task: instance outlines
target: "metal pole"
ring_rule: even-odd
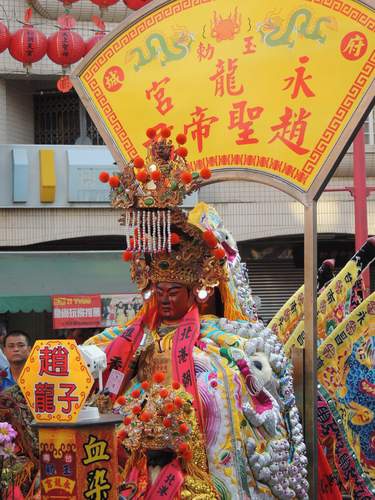
[[[362,126],[353,142],[353,162],[354,200],[355,222],[355,251],[358,251],[368,238],[367,202],[366,169],[365,144],[364,129]],[[369,268],[362,273],[365,290],[365,296],[367,296],[370,289],[370,281]]]
[[[305,333],[305,370],[304,377],[305,381],[304,414],[304,431],[307,450],[308,466],[308,478],[310,486],[310,499],[317,500],[318,480],[318,457],[317,414],[317,329],[316,325],[317,313],[317,297],[316,286],[317,264],[317,209],[316,202],[314,199],[309,206],[305,206],[304,217],[304,280],[305,288],[304,311]]]

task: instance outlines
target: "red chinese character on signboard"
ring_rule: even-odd
[[[60,389],[65,389],[66,391],[64,395],[62,396],[58,396],[57,400],[60,402],[67,402],[67,407],[61,409],[64,414],[70,414],[72,410],[72,402],[76,402],[80,399],[76,396],[72,396],[72,394],[76,389],[76,385],[72,383],[61,383],[59,386]]]
[[[207,111],[207,108],[202,108],[197,105],[195,111],[191,115],[193,118],[192,124],[184,125],[184,130],[185,136],[191,128],[191,134],[193,139],[198,141],[197,142],[198,151],[201,152],[203,145],[203,138],[207,138],[209,137],[211,125],[219,120],[219,118],[215,116],[205,117],[205,111]]]
[[[103,79],[103,84],[107,91],[111,92],[115,92],[119,90],[122,86],[125,76],[124,72],[121,67],[117,66],[113,66],[108,68],[105,73]]]
[[[149,100],[153,97],[157,103],[156,109],[163,115],[164,115],[172,109],[173,109],[172,99],[169,97],[165,97],[165,89],[163,85],[165,85],[170,81],[170,77],[164,77],[161,81],[157,82],[156,81],[152,82],[152,86],[145,91],[147,100]]]
[[[40,413],[55,413],[54,396],[54,385],[47,383],[37,383],[34,387],[34,392],[35,412]]]
[[[238,135],[238,139],[236,140],[236,144],[240,145],[258,143],[258,138],[252,137],[254,130],[250,127],[252,127],[254,120],[258,119],[265,108],[259,106],[251,107],[247,107],[247,101],[240,101],[232,104],[233,109],[229,112],[230,120],[229,129],[239,128],[241,131]]]
[[[203,59],[210,60],[211,60],[214,54],[215,48],[209,43],[206,45],[202,42],[201,41],[197,49],[197,55],[200,63]]]
[[[69,376],[68,355],[68,350],[60,345],[52,349],[47,346],[40,350],[39,356],[40,364],[40,368],[39,375],[45,374],[55,376]]]
[[[348,60],[357,60],[361,58],[365,53],[368,46],[368,42],[366,37],[363,33],[356,31],[347,34],[342,40],[340,47],[341,52],[344,58]]]
[[[251,54],[256,52],[256,46],[253,38],[255,38],[253,36],[249,36],[244,38],[244,49],[243,53],[244,55]]]
[[[226,69],[224,60],[219,59],[216,65],[216,73],[209,78],[210,80],[215,82],[215,96],[223,96],[226,91],[228,95],[236,96],[242,93],[244,89],[243,85],[236,89],[235,73],[238,67],[237,63],[237,59],[233,59],[229,58],[227,61]]]
[[[305,81],[313,77],[310,75],[305,76],[305,72],[306,68],[304,66],[300,66],[294,69],[296,76],[288,77],[283,80],[288,84],[282,89],[287,91],[293,84],[293,90],[290,98],[294,99],[298,96],[300,89],[304,93],[306,97],[314,97],[315,95],[313,91],[309,87]],[[303,56],[298,59],[301,64],[305,64],[309,61],[309,57]]]
[[[269,143],[273,142],[277,139],[281,140],[285,145],[297,154],[302,155],[307,153],[308,149],[302,147],[306,130],[307,124],[305,120],[312,114],[303,108],[299,109],[299,114],[293,112],[291,108],[285,106],[285,112],[280,118],[280,123],[271,127],[271,130],[276,131],[276,133]]]

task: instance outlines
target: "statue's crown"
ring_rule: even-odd
[[[186,137],[183,133],[176,136],[176,144],[170,139],[171,129],[164,126],[158,136],[155,128],[149,128],[146,132],[148,140],[145,144],[147,151],[146,158],[136,157],[124,165],[118,174],[111,176],[106,172],[102,172],[100,179],[104,182],[109,182],[112,188],[112,205],[117,208],[128,209],[168,209],[175,208],[182,204],[185,197],[194,191],[198,190],[203,181],[211,176],[210,170],[206,167],[199,171],[191,169],[186,159],[188,152],[185,146]]]

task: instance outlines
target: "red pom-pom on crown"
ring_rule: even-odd
[[[186,143],[187,139],[186,135],[181,133],[176,136],[176,142],[180,145],[182,145]]]
[[[148,128],[146,132],[147,137],[151,139],[154,139],[156,136],[156,130],[153,128]]]
[[[107,183],[109,180],[110,176],[108,172],[104,171],[102,171],[99,175],[99,180],[103,183]]]

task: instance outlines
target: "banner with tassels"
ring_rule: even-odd
[[[317,300],[317,334],[319,339],[324,339],[336,328],[361,300],[358,288],[358,281],[363,270],[367,268],[375,258],[375,238],[370,237],[362,246],[351,259],[330,283],[323,288]],[[304,348],[305,344],[304,321],[302,320],[297,325],[294,330],[284,341],[279,337],[284,344],[284,350],[288,355],[294,346],[298,348]],[[289,300],[281,310],[282,312],[286,307]]]
[[[317,301],[317,329],[319,338],[325,338],[343,320],[350,306],[351,291],[361,272],[362,268],[358,260],[350,260],[340,272],[322,292]],[[292,347],[304,348],[305,344],[304,323],[303,320],[298,323],[293,332],[289,334],[284,343],[284,349],[288,354]]]
[[[304,310],[304,285],[302,285],[290,298],[271,320],[268,326],[276,335],[282,344],[286,343],[300,321],[302,319]]]
[[[356,458],[356,468],[361,470],[362,477],[367,479],[370,486],[375,480],[375,458],[373,444],[375,432],[374,404],[375,386],[375,291],[353,311],[326,339],[318,348],[318,375],[319,389],[323,391],[341,433],[345,438],[350,449],[352,456]]]
[[[361,272],[361,266],[358,260],[350,260],[339,273],[323,291],[317,300],[317,329],[318,337],[322,339],[331,333],[344,319],[349,309],[352,288],[356,282]],[[284,348],[288,354],[292,347],[305,348],[304,320],[301,320],[285,343]]]

